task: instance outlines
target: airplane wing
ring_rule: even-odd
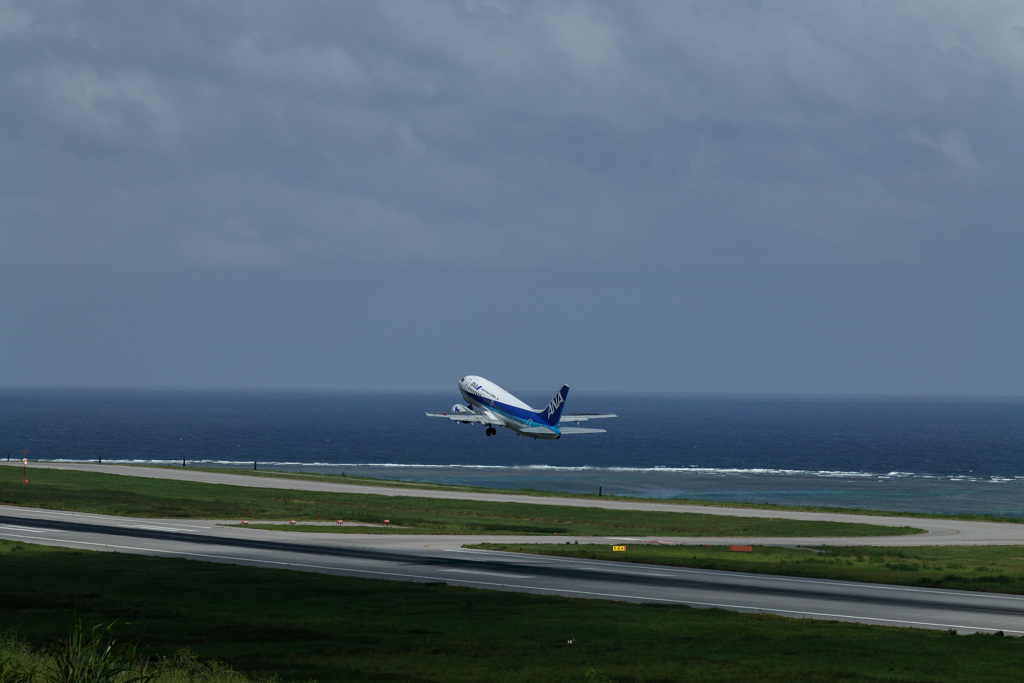
[[[450,413],[424,413],[429,417],[436,417],[447,418],[454,421],[465,423],[478,423],[490,425],[501,425],[501,422],[493,418],[480,413],[468,412]]]

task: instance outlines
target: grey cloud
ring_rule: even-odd
[[[1024,111],[1024,11],[999,2],[818,3],[616,2],[296,2],[41,4],[7,0],[0,7],[0,285],[21,297],[5,305],[23,329],[49,308],[81,322],[93,306],[114,329],[120,314],[139,342],[166,334],[156,315],[186,320],[190,301],[206,337],[233,341],[258,332],[264,359],[286,344],[259,312],[323,334],[338,334],[344,321],[410,338],[396,321],[457,327],[471,310],[495,353],[518,353],[510,337],[558,334],[557,319],[572,321],[564,336],[620,352],[633,328],[644,330],[644,358],[624,361],[640,377],[658,377],[657,363],[682,347],[712,359],[696,386],[716,389],[714,378],[739,354],[751,381],[730,370],[728,387],[814,389],[816,375],[829,387],[890,390],[885,376],[863,386],[854,381],[891,347],[911,354],[912,342],[973,310],[1018,306],[1024,245],[1020,229],[1024,150],[1017,130]],[[972,334],[956,332],[934,358],[950,361],[990,331],[997,349],[1024,340],[1019,327],[971,315]],[[110,298],[113,283],[151,293],[154,312]],[[394,317],[382,323],[379,307],[333,300],[351,289],[380,296]],[[821,346],[847,349],[859,371],[830,370]],[[462,345],[456,332],[416,333],[436,353]],[[308,383],[314,372],[280,361],[273,382]],[[362,352],[411,356],[407,347],[374,334]],[[791,383],[766,364],[761,339],[796,373]],[[145,358],[137,356],[117,382],[148,382]],[[938,392],[925,367],[914,367],[901,382]],[[931,314],[916,319],[884,301],[902,295]],[[550,304],[568,279],[574,284],[572,313]],[[858,326],[887,341],[850,350]],[[454,293],[456,300],[414,298],[401,287]],[[234,292],[215,306],[193,282]],[[333,385],[359,385],[364,374],[331,374]],[[589,316],[624,320],[612,331],[588,322]],[[307,357],[326,364],[330,352],[312,342]],[[13,333],[5,331],[0,343],[31,355]],[[89,384],[103,381],[105,363],[93,374],[74,375]],[[0,375],[0,382],[33,382],[30,373]],[[202,362],[198,351],[177,354],[181,364]],[[594,349],[593,358],[612,364],[618,355]],[[95,332],[94,359],[102,356],[103,333]],[[803,325],[803,339],[783,329]],[[800,357],[818,360],[802,372]]]

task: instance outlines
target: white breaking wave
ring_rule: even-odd
[[[906,478],[972,482],[1009,483],[1024,481],[1024,476],[1007,477],[993,476],[980,477],[967,474],[940,475],[897,471],[883,473],[858,471],[804,470],[773,468],[721,468],[690,466],[670,467],[574,466],[538,464],[524,465],[386,463],[343,463],[321,462],[230,460],[199,459],[195,460],[185,459],[185,466],[208,466],[238,468],[247,468],[256,465],[259,469],[284,468],[309,471],[314,470],[342,471],[346,468],[355,468],[389,470],[450,471],[488,471],[493,473],[542,472],[553,474],[579,472],[593,473],[651,474],[667,474],[701,476],[744,477],[801,477],[867,480],[872,479],[885,480]],[[126,464],[180,467],[183,460],[151,459],[121,459],[103,459],[104,464]],[[82,459],[51,459],[50,462],[82,462]]]

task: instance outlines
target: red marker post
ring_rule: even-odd
[[[27,478],[27,454],[31,452],[31,451],[27,449],[23,449],[20,451],[23,455],[23,481],[26,485],[28,483]]]

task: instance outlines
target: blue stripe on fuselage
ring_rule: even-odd
[[[552,430],[553,434],[560,435],[560,431],[557,425],[553,425],[537,421],[538,414],[533,411],[491,400],[465,390],[460,390],[464,398],[470,403],[476,404],[498,413],[525,427],[544,427]]]

